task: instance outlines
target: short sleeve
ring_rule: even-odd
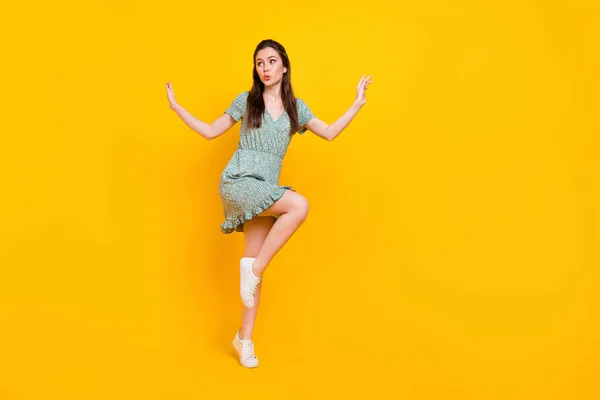
[[[298,118],[300,127],[298,131],[299,134],[302,134],[307,131],[306,125],[311,119],[315,118],[315,116],[310,109],[302,99],[296,98],[297,107],[298,111]]]
[[[248,92],[242,92],[236,97],[228,108],[223,112],[230,115],[236,122],[240,120],[246,111],[246,104]]]

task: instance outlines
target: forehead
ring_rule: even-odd
[[[279,58],[276,50],[270,47],[269,47],[262,49],[257,52],[256,59],[260,58],[264,60],[271,56],[276,56],[274,57]]]

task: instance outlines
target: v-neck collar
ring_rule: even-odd
[[[285,108],[282,112],[277,119],[274,119],[270,112],[268,110],[266,106],[265,105],[265,110],[266,112],[269,116],[273,122],[278,122],[282,117],[285,113]]]

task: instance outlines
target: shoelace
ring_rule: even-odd
[[[261,282],[261,278],[256,278],[258,279],[254,280],[251,290],[252,297],[253,296],[254,296],[257,289],[258,284]]]
[[[254,345],[253,341],[251,341],[243,344],[243,353],[244,359],[250,359],[255,358],[254,349]]]

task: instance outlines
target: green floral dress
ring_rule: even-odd
[[[283,158],[294,134],[290,132],[290,121],[285,111],[275,120],[265,108],[261,127],[257,129],[249,129],[246,124],[246,102],[249,92],[241,92],[225,112],[233,117],[235,121],[242,120],[239,143],[237,148],[221,175],[219,185],[219,193],[221,198],[225,220],[221,226],[221,232],[228,234],[234,231],[243,232],[244,223],[262,212],[283,196],[286,189],[293,190],[291,186],[279,186],[279,180]],[[305,126],[308,121],[315,117],[307,105],[300,98],[296,99],[300,129],[297,133],[302,134],[307,130]]]

